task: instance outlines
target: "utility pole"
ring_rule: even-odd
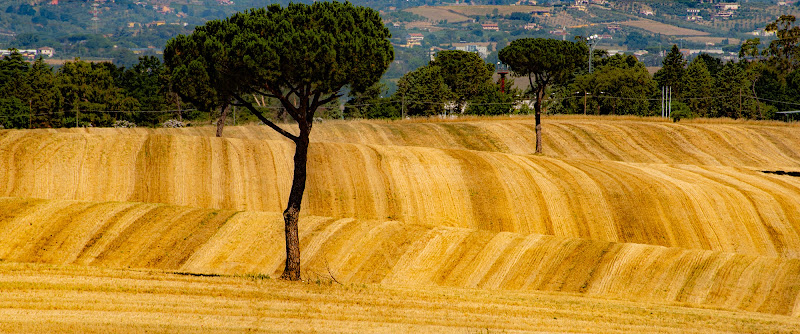
[[[496,67],[497,72],[501,77],[501,93],[505,93],[506,92],[505,85],[506,79],[506,75],[509,73],[507,65],[505,65],[500,62],[497,63],[497,69]]]
[[[94,0],[94,3],[90,6],[92,6],[92,11],[93,16],[91,19],[92,23],[93,21],[93,26],[95,34],[99,33],[98,32],[98,21],[100,20],[98,16],[99,12],[99,8],[100,4],[99,5],[98,0]]]
[[[403,93],[402,96],[401,114],[401,119],[405,119],[405,93]]]
[[[32,125],[32,101],[33,100],[29,99],[29,129],[31,129]]]
[[[584,100],[583,98],[584,106],[584,115],[588,114],[587,113],[587,93],[588,92],[584,91]]]
[[[742,114],[742,89],[740,86],[739,91],[739,112],[737,116],[743,115]]]
[[[587,37],[587,44],[589,47],[589,52],[588,63],[589,73],[592,73],[592,59],[593,51],[596,46],[599,39],[598,35],[595,35],[597,34]]]
[[[671,86],[669,86],[668,89],[668,102],[667,117],[671,117],[671,105],[672,95]]]

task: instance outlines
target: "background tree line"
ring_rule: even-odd
[[[671,88],[673,114],[676,118],[695,117],[720,117],[762,119],[775,119],[777,111],[794,110],[800,105],[800,31],[793,16],[783,16],[767,27],[779,37],[765,46],[756,38],[742,43],[739,60],[725,62],[703,53],[689,62],[675,45],[664,58],[661,69],[651,76],[642,62],[629,55],[608,55],[597,49],[593,55],[593,71],[589,73],[585,55],[574,54],[578,66],[562,80],[548,85],[542,96],[542,107],[548,113],[655,116],[659,114],[662,103],[662,86]],[[108,63],[93,63],[76,60],[54,69],[40,59],[31,64],[15,53],[0,60],[0,125],[6,128],[94,126],[111,126],[122,120],[142,126],[156,126],[169,119],[194,120],[214,120],[225,111],[219,104],[193,105],[184,101],[173,86],[193,84],[175,81],[159,59],[153,56],[140,57],[137,63],[127,68]],[[529,103],[520,108],[516,101],[534,99],[533,89],[514,90],[510,77],[504,92],[493,78],[494,66],[472,53],[461,51],[440,51],[429,63],[405,74],[395,82],[395,92],[389,96],[385,80],[358,92],[350,92],[342,111],[335,100],[320,109],[318,116],[332,118],[392,118],[456,114],[489,115],[530,112]],[[246,97],[264,111],[269,119],[286,120],[285,110],[274,100],[254,95]],[[572,49],[575,53],[587,53],[584,47]],[[581,40],[571,43],[583,45]]]
[[[31,64],[23,60],[21,54],[13,53],[0,60],[0,125],[6,128],[29,128],[91,126],[109,127],[122,120],[144,126],[154,126],[168,119],[176,118],[196,119],[203,116],[189,105],[181,105],[180,98],[170,90],[170,80],[159,58],[148,56],[140,58],[137,64],[127,69],[110,63],[94,63],[78,60],[68,62],[56,69],[47,64],[40,58]],[[190,109],[182,113],[180,109]]]

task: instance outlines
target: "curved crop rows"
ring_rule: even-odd
[[[383,146],[316,142],[311,145],[307,188],[303,213],[320,216],[399,220],[407,223],[468,228],[497,232],[508,232],[722,251],[743,254],[799,258],[800,250],[800,178],[722,166],[671,165],[546,158],[477,151],[400,146]],[[177,204],[201,208],[281,212],[291,183],[291,146],[286,142],[161,135],[137,136],[4,132],[0,139],[0,196],[97,201],[124,201]]]
[[[413,289],[360,284],[339,286],[329,280],[303,283],[291,283],[260,277],[205,277],[154,270],[123,270],[81,266],[5,263],[0,265],[0,333],[47,333],[58,332],[103,333],[179,332],[184,333],[301,332],[328,333],[401,332],[426,333],[531,332],[668,333],[789,333],[800,330],[800,323],[790,316],[761,313],[590,298],[572,294],[532,291],[455,289],[451,287],[417,286]]]
[[[303,273],[307,279],[334,279],[342,283],[377,283],[396,286],[410,285],[513,290],[531,290],[577,293],[587,296],[661,303],[671,303],[796,316],[800,314],[800,260],[752,256],[738,254],[558,237],[407,224],[396,221],[377,221],[315,217],[303,217],[300,227]],[[117,268],[144,268],[201,273],[237,274],[260,273],[275,275],[281,271],[283,259],[282,217],[276,213],[220,211],[144,203],[64,201],[2,198],[0,202],[0,226],[6,233],[0,235],[0,259],[5,261],[87,265]]]
[[[716,165],[800,170],[800,126],[748,123],[699,123],[685,122],[677,123],[641,120],[606,120],[595,118],[565,117],[551,117],[543,122],[544,155],[555,158],[604,160],[630,162],[674,164]],[[472,121],[407,122],[353,121],[343,122],[335,121],[316,124],[311,136],[312,141],[427,147],[446,149],[463,149],[527,155],[533,153],[535,145],[534,121],[528,118],[498,119]],[[196,127],[179,129],[90,129],[88,133],[122,135],[177,134],[214,137],[215,127]],[[225,138],[284,140],[280,135],[264,126],[226,127]],[[48,131],[76,131],[74,128]]]

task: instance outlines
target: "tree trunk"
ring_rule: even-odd
[[[221,107],[221,112],[220,116],[217,121],[216,137],[221,137],[222,135],[226,119],[231,109],[229,104],[226,104]]]
[[[541,122],[541,106],[543,97],[544,89],[540,88],[541,89],[537,89],[536,96],[536,101],[534,105],[535,113],[535,122],[536,144],[536,149],[535,154],[542,154]]]
[[[287,207],[283,214],[285,223],[285,235],[286,257],[285,269],[280,279],[292,281],[296,281],[300,280],[300,259],[299,236],[298,228],[299,214],[306,181],[306,171],[307,157],[309,142],[309,132],[302,131],[295,142],[296,148],[294,159],[294,169],[293,180],[288,202]]]

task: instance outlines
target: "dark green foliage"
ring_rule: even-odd
[[[450,50],[437,52],[435,59],[431,61],[429,66],[438,66],[441,70],[440,72],[445,83],[459,106],[463,106],[468,99],[478,96],[487,91],[487,86],[492,86],[492,74],[494,70],[494,66],[486,63],[481,59],[477,53],[457,50]]]
[[[671,105],[671,112],[670,116],[674,122],[679,122],[680,120],[685,118],[688,119],[696,117],[696,116],[686,104],[678,101],[674,101]]]
[[[393,59],[393,49],[389,41],[390,34],[376,11],[348,3],[328,2],[316,2],[311,5],[293,4],[283,7],[276,5],[235,14],[226,20],[209,22],[199,27],[190,36],[181,35],[169,41],[164,53],[165,63],[172,77],[173,89],[200,107],[210,110],[217,106],[227,112],[227,105],[233,103],[244,107],[264,123],[295,143],[293,179],[286,210],[284,211],[286,260],[282,279],[300,281],[300,259],[298,222],[305,185],[309,137],[317,110],[331,102],[337,102],[343,88],[347,87],[356,95],[364,93],[378,81]],[[267,119],[247,96],[254,94],[276,99],[298,125],[299,134],[291,133]],[[221,137],[225,116],[224,111],[218,123],[217,135]]]
[[[40,58],[36,60],[28,73],[26,81],[30,84],[30,91],[29,101],[34,115],[31,122],[33,127],[54,127],[62,125],[57,114],[62,101],[60,91],[56,89],[55,84],[56,79],[52,69]]]
[[[782,15],[774,22],[767,25],[765,31],[775,33],[777,39],[771,41],[767,48],[761,54],[767,57],[767,62],[779,72],[783,74],[787,74],[795,70],[800,66],[800,27],[794,25],[796,20],[794,16],[790,15]]]
[[[479,115],[508,113],[513,103],[513,97],[509,94],[500,93],[500,87],[492,82],[493,65],[485,63],[476,53],[461,51],[440,51],[429,64],[407,74],[398,81],[398,89],[394,96],[393,100],[400,104],[401,112],[405,106],[406,116],[424,116],[441,115],[449,113],[465,113]]]
[[[577,77],[569,92],[579,92],[578,99],[571,99],[565,100],[569,106],[568,109],[576,113],[582,113],[584,109],[583,93],[588,93],[586,100],[587,113],[594,114],[625,114],[643,116],[648,116],[653,113],[649,99],[657,90],[655,82],[651,78],[644,65],[633,56],[614,55],[599,60],[592,74],[585,74]]]
[[[625,43],[630,50],[641,50],[646,48],[648,44],[648,37],[638,31],[632,31],[626,36]]]
[[[740,64],[729,62],[724,65],[715,78],[714,93],[715,98],[714,105],[715,111],[714,116],[719,117],[740,118],[744,117],[742,106],[748,105],[753,101],[749,98],[750,94],[749,83],[745,74],[745,68]]]
[[[660,87],[672,87],[673,96],[677,98],[681,97],[681,93],[683,85],[686,62],[682,54],[678,49],[677,45],[673,45],[669,53],[667,54],[662,63],[662,68],[654,74],[654,78]]]
[[[696,57],[702,60],[707,68],[709,73],[712,77],[716,77],[722,68],[723,64],[722,59],[714,57],[707,53],[701,53]]]
[[[488,85],[483,85],[480,92],[469,100],[464,114],[479,115],[498,115],[509,114],[515,101],[512,94],[502,93],[499,85],[490,84]],[[510,86],[507,82],[507,87]]]
[[[545,91],[549,85],[565,84],[573,77],[575,73],[587,59],[589,50],[585,44],[551,39],[535,38],[516,39],[498,53],[499,60],[508,65],[509,69],[517,76],[527,76],[530,86],[529,90],[535,99],[534,106],[537,138],[535,152],[542,153],[541,130],[541,109]]]
[[[451,99],[453,94],[446,84],[442,74],[441,68],[437,66],[424,66],[414,71],[410,72],[398,81],[398,89],[393,99],[401,101],[401,113],[404,109],[404,116],[428,116],[441,115],[445,114],[444,104]]]
[[[0,125],[3,128],[28,128],[29,114],[28,106],[23,103],[17,97],[12,97],[8,98],[0,98]]]
[[[546,87],[551,84],[566,83],[573,75],[576,69],[586,62],[588,51],[587,47],[583,44],[552,39],[534,38],[526,38],[513,41],[499,52],[498,56],[501,62],[508,65],[511,71],[517,76],[528,77],[531,92],[539,95],[543,94]]]
[[[224,21],[212,21],[203,26],[197,27],[195,33],[188,36],[181,35],[170,41],[165,51],[165,61],[173,76],[175,89],[198,106],[210,110],[244,94],[256,93],[276,97],[291,112],[302,111],[301,119],[309,122],[318,106],[337,98],[340,89],[348,85],[353,92],[364,91],[380,78],[393,58],[392,48],[388,40],[389,34],[376,12],[347,4],[333,3],[317,3],[311,6],[296,4],[283,8],[277,5],[237,14]],[[297,97],[300,102],[294,106],[289,99]]]
[[[350,92],[351,99],[345,104],[344,117],[349,119],[360,118],[368,119],[375,118],[401,118],[401,112],[396,103],[386,96],[387,95],[386,84],[379,82],[360,93]]]
[[[691,111],[700,117],[713,117],[713,106],[715,102],[713,97],[714,87],[714,81],[712,76],[709,71],[703,58],[696,57],[689,65],[685,75],[684,96],[686,103]]]
[[[139,62],[131,68],[126,70],[122,75],[121,86],[127,94],[124,102],[129,104],[128,108],[121,110],[134,110],[151,111],[169,109],[167,98],[169,93],[168,88],[168,77],[163,65],[157,57],[150,56],[139,57]],[[160,114],[147,112],[148,113],[131,113],[125,116],[138,125],[147,125],[154,126],[164,119],[163,115],[159,118]]]
[[[12,49],[11,55],[7,56],[3,56],[3,58],[0,62],[0,83],[3,87],[7,86],[7,83],[16,77],[23,75],[27,72],[29,65],[15,49]]]

